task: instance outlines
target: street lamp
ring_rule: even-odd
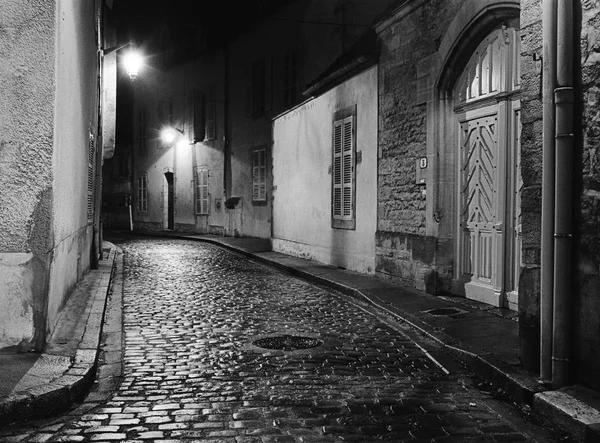
[[[129,50],[123,58],[123,62],[127,73],[132,81],[136,79],[143,64],[143,57],[139,52],[135,50],[133,43],[125,43],[125,44],[114,46],[113,47],[101,50],[102,55],[105,56],[130,46]]]
[[[175,140],[177,136],[177,133],[184,135],[184,131],[180,129],[171,127],[166,127],[168,128],[163,129],[161,133],[161,136],[163,140],[166,144],[171,145]]]
[[[143,59],[140,53],[139,53],[134,50],[130,50],[125,55],[123,59],[124,65],[127,72],[131,80],[134,81],[136,78],[143,64]]]

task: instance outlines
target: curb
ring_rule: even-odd
[[[76,403],[82,400],[94,382],[97,366],[98,347],[100,342],[108,292],[111,283],[113,267],[115,262],[116,248],[112,246],[108,258],[99,261],[98,269],[91,270],[81,283],[88,278],[96,278],[97,282],[91,290],[95,292],[85,330],[74,356],[55,355],[43,353],[38,360],[25,376],[31,375],[35,373],[45,379],[42,383],[24,390],[15,392],[0,401],[0,426],[35,418],[46,417],[66,410]],[[49,368],[62,372],[59,376],[44,375],[44,371]]]

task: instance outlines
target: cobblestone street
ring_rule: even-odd
[[[381,441],[412,442],[556,441],[549,432],[526,420],[508,405],[504,406],[505,415],[489,405],[501,403],[488,393],[477,388],[472,377],[464,370],[449,372],[412,339],[415,333],[377,317],[358,303],[215,246],[183,240],[120,239],[112,240],[124,250],[123,289],[123,376],[114,394],[105,402],[87,401],[76,410],[61,417],[33,422],[0,432],[0,440],[10,442],[106,441],[293,442]],[[293,344],[293,337],[302,337],[298,345],[313,346],[302,349],[286,349]],[[270,345],[283,349],[264,349]]]

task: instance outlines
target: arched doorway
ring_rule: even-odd
[[[520,264],[520,206],[519,202],[520,182],[519,154],[520,150],[520,113],[519,32],[515,24],[503,24],[487,35],[474,52],[455,85],[453,92],[455,121],[457,125],[456,153],[455,260],[453,288],[467,297],[498,306],[516,309],[517,299],[518,271]]]

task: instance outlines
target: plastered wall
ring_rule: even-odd
[[[311,259],[370,274],[374,273],[374,237],[376,225],[377,161],[377,100],[376,96],[377,68],[373,67],[299,107],[277,118],[273,124],[274,143],[273,148],[273,250]],[[352,230],[332,228],[331,195],[332,181],[331,177],[333,128],[334,112],[356,105],[356,149],[361,159],[356,165],[356,228]]]
[[[94,32],[95,2],[36,0],[13,1],[1,0],[0,5],[0,150],[0,302],[0,349],[41,350],[47,334],[51,333],[59,313],[71,290],[89,267],[90,234],[85,210],[87,194],[87,149],[90,130],[94,133],[97,107],[95,88],[97,72]]]

